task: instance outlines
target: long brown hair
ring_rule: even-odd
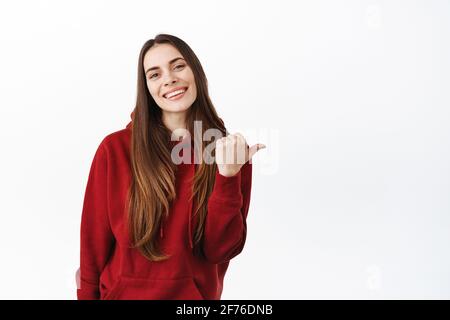
[[[148,259],[152,261],[160,261],[170,258],[161,249],[158,243],[158,232],[164,218],[168,216],[171,202],[176,198],[175,177],[176,165],[171,161],[170,138],[171,132],[162,122],[162,112],[148,91],[143,64],[144,57],[147,51],[155,44],[167,43],[173,45],[181,54],[193,71],[197,92],[197,98],[188,110],[186,121],[187,128],[191,136],[191,143],[197,137],[196,146],[201,146],[196,151],[200,160],[206,146],[209,142],[202,141],[203,132],[211,128],[216,128],[225,136],[227,131],[222,120],[218,116],[209,96],[207,79],[199,60],[191,48],[182,40],[172,35],[166,34],[158,34],[155,38],[145,42],[140,52],[138,64],[137,95],[135,108],[133,112],[132,127],[131,150],[130,158],[132,175],[130,187],[128,191],[128,227],[132,246],[136,248]],[[202,248],[205,220],[207,213],[207,200],[213,188],[215,179],[216,163],[208,164],[202,160],[200,164],[195,165],[195,172],[191,197],[196,205],[193,212],[193,217],[197,217],[198,221],[192,240],[194,254],[198,256],[204,256]],[[201,135],[194,135],[194,121],[201,121],[202,130]]]

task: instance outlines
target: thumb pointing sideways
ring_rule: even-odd
[[[266,146],[264,144],[258,143],[249,148],[249,155],[248,153],[249,161],[253,156],[255,154],[260,150],[266,148]]]

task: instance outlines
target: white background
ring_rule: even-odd
[[[88,171],[96,148],[106,134],[125,128],[135,101],[137,60],[142,43],[160,33],[169,33],[184,39],[197,54],[207,74],[212,101],[231,132],[244,132],[250,143],[262,142],[268,146],[255,156],[247,242],[243,252],[231,261],[225,280],[222,299],[389,299],[450,298],[450,90],[450,1],[443,1],[190,1],[0,1],[0,130],[1,144],[0,299],[76,299],[75,273],[79,262],[79,224]]]

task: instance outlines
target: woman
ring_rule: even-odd
[[[80,267],[77,273],[77,299],[221,299],[224,276],[230,260],[242,251],[246,237],[246,219],[250,202],[252,171],[251,157],[265,145],[257,144],[249,148],[243,136],[237,133],[228,135],[222,120],[218,116],[208,95],[207,80],[198,58],[187,44],[175,36],[161,34],[145,43],[139,55],[137,99],[136,106],[125,129],[107,135],[100,144],[93,159],[86,188],[81,221]],[[225,158],[232,152],[238,153],[244,149],[243,161],[238,161],[237,157]],[[205,140],[208,131],[218,137],[213,142]],[[205,156],[211,143],[212,161]],[[193,158],[201,161],[178,161],[181,154],[184,160]]]

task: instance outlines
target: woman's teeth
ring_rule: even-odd
[[[166,95],[166,98],[169,99],[184,93],[187,90],[182,89],[180,90],[178,90],[170,93]]]

